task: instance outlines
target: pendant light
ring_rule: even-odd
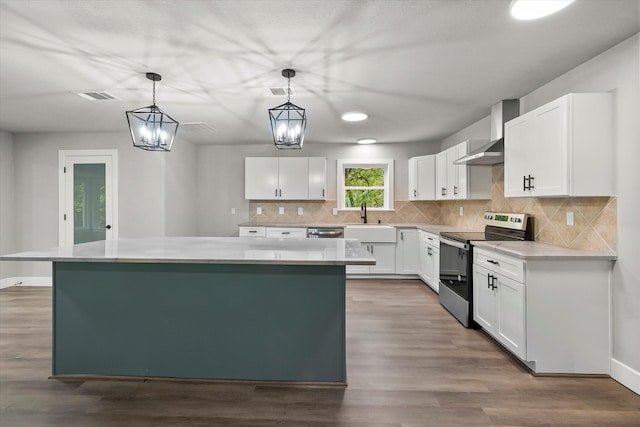
[[[153,105],[126,112],[128,122],[134,146],[145,150],[154,151],[171,151],[179,123],[161,110],[155,103],[155,82],[161,80],[161,75],[151,72],[147,72],[145,77],[153,82]]]
[[[301,149],[303,144],[305,130],[307,120],[305,110],[295,105],[290,102],[290,79],[295,76],[295,70],[291,69],[283,69],[282,76],[288,79],[287,94],[287,102],[274,108],[269,109],[270,122],[274,141],[276,148],[281,149]]]

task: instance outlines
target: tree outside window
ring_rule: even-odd
[[[367,208],[384,210],[393,209],[393,159],[365,160],[348,160],[338,159],[338,187],[337,191],[338,197],[338,209],[360,209],[362,202],[366,203]]]

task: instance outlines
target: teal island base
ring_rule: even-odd
[[[345,342],[345,265],[207,264],[99,262],[53,262],[53,376],[81,375],[161,377],[203,379],[346,383]]]

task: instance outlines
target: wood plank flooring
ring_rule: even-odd
[[[437,295],[418,280],[358,280],[347,283],[347,342],[348,388],[306,387],[263,384],[154,380],[48,380],[51,370],[51,288],[12,287],[0,291],[0,426],[358,426],[369,427],[562,425],[571,426],[640,426],[640,397],[610,378],[533,377],[480,331],[465,329],[438,304]]]

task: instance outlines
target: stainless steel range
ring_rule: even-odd
[[[472,272],[473,254],[473,241],[504,240],[533,240],[533,218],[526,214],[485,212],[484,216],[485,232],[440,232],[440,279],[439,300],[441,304],[466,327],[478,327],[473,320],[473,276]]]

